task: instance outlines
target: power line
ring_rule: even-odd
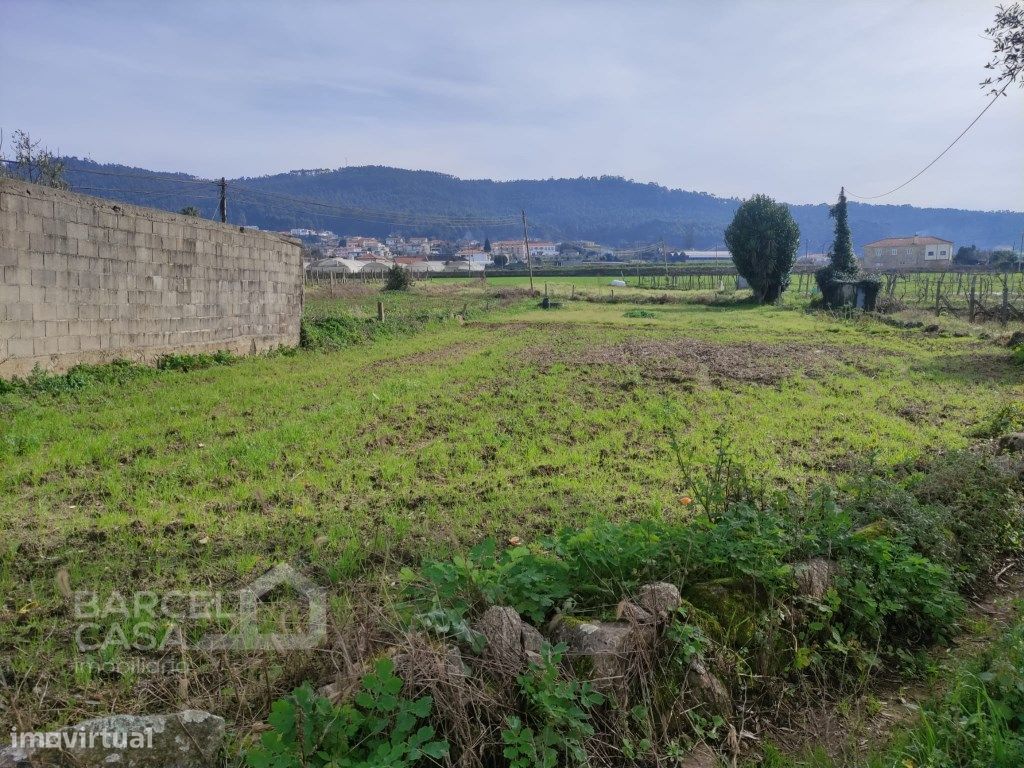
[[[863,196],[847,191],[846,195],[863,200],[871,200],[887,196],[907,186],[926,172],[956,145],[966,134],[996,102],[1014,80],[1010,80],[994,96],[990,101],[966,128],[938,155],[915,175],[900,185],[886,192],[877,195]]]
[[[217,199],[217,194],[197,194],[185,189],[167,191],[143,190],[138,191],[115,188],[84,186],[74,186],[71,191],[101,192],[124,197],[144,197],[149,198],[182,196],[189,200]]]

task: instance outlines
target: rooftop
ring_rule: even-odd
[[[952,241],[946,240],[931,236],[913,236],[911,237],[899,237],[887,238],[865,244],[865,247],[871,246],[878,247],[894,247],[915,245],[952,244]]]

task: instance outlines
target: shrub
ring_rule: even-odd
[[[731,224],[725,231],[725,240],[738,270],[751,286],[755,300],[759,303],[774,303],[788,286],[792,267],[799,244],[800,235],[798,227],[786,205],[778,203],[766,195],[756,195],[740,205]]]
[[[303,319],[300,328],[300,345],[305,348],[318,349],[336,349],[365,341],[369,336],[370,331],[366,327],[370,321],[346,315],[311,319]]]
[[[253,768],[374,768],[384,766],[403,768],[415,765],[425,758],[440,759],[448,753],[448,742],[435,739],[435,730],[422,722],[432,713],[433,701],[429,696],[411,700],[400,696],[404,681],[394,675],[392,661],[382,658],[362,683],[362,688],[351,703],[336,706],[327,699],[316,695],[308,683],[297,689],[289,696],[274,703],[268,723],[271,729],[263,734],[259,745],[248,751],[245,761]]]
[[[47,372],[37,365],[26,378],[0,379],[0,395],[9,393],[22,392],[30,394],[59,394],[78,391],[96,383],[122,385],[136,379],[153,375],[153,368],[119,359],[105,364],[80,364],[73,367],[63,374],[55,374]]]
[[[1019,550],[1024,522],[1024,506],[1019,483],[1013,474],[999,467],[985,457],[968,452],[957,452],[934,460],[926,469],[910,479],[909,488],[920,503],[940,506],[947,510],[946,519],[958,550],[957,556],[964,572],[971,578],[984,574],[1010,552]]]
[[[1005,434],[1024,430],[1024,403],[1018,402],[1012,402],[1001,407],[991,414],[971,432],[971,436],[981,438],[994,438]],[[1017,350],[1024,349],[1024,347],[1018,347]]]
[[[156,367],[161,370],[175,370],[184,372],[203,369],[218,365],[226,365],[234,363],[237,359],[233,354],[226,350],[220,350],[210,354],[205,353],[191,354],[169,354],[161,356],[157,361]]]
[[[413,280],[411,272],[396,263],[386,272],[384,290],[393,291],[405,291],[409,289]]]
[[[552,646],[545,644],[542,649],[540,662],[531,662],[527,671],[517,679],[523,698],[527,721],[508,715],[502,737],[505,747],[503,753],[508,760],[510,768],[553,767],[559,765],[588,765],[584,741],[594,735],[594,728],[589,721],[588,710],[604,702],[604,696],[593,690],[589,682],[561,678],[558,667],[566,650],[564,645]]]

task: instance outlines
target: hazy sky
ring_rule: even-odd
[[[265,2],[121,2],[0,0],[0,128],[25,128],[55,149],[93,159],[214,176],[258,175],[292,169],[380,164],[499,179],[614,174],[665,185],[740,197],[761,191],[792,203],[832,200],[842,184],[863,195],[886,191],[919,170],[969,123],[989,98],[978,88],[992,44],[982,36],[996,4],[982,0],[795,1],[585,2]],[[881,202],[1024,211],[1024,89],[1014,87],[944,160],[914,184]]]

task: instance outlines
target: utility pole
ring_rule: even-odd
[[[226,179],[223,176],[218,183],[220,192],[219,201],[219,213],[221,223],[226,223],[227,219]]]
[[[529,279],[531,294],[534,290],[534,286],[532,262],[529,245],[526,214],[525,213],[525,209],[521,210],[523,227],[525,255],[526,256],[529,273]]]

